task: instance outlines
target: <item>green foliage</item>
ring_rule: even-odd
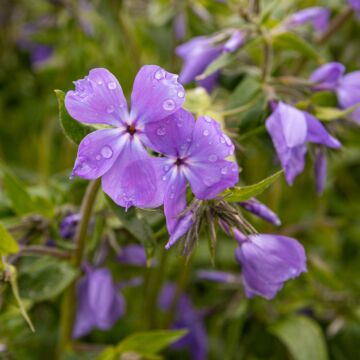
[[[6,229],[3,224],[0,223],[0,257],[3,255],[12,254],[16,253],[19,251],[19,247],[16,241],[13,237]]]

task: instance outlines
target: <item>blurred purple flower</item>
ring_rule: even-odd
[[[338,100],[341,107],[342,108],[346,109],[360,103],[360,71],[356,71],[347,74],[340,79],[338,86],[336,90]],[[360,107],[358,107],[348,116],[360,124]]]
[[[188,213],[179,219],[179,215],[186,209],[186,185],[188,181],[193,192],[197,198],[202,200],[215,198],[223,190],[236,184],[238,180],[238,165],[234,162],[225,159],[234,153],[234,146],[228,136],[222,132],[219,123],[207,116],[200,116],[196,122],[192,114],[182,109],[162,121],[146,125],[145,131],[151,143],[151,147],[165,156],[157,159],[162,171],[162,181],[165,187],[164,194],[164,209],[170,238],[166,246],[167,250],[192,226],[192,214]]]
[[[99,268],[97,269],[87,269],[85,275],[79,282],[77,286],[77,311],[75,324],[73,330],[73,338],[79,338],[89,333],[94,328],[105,330],[111,329],[119,318],[122,316],[125,310],[125,303],[122,296],[113,282],[112,276],[109,270],[105,268]]]
[[[316,151],[315,160],[315,170],[316,186],[316,190],[318,194],[322,194],[324,190],[326,181],[327,171],[327,160],[325,152],[325,149],[322,147],[317,147]]]
[[[306,266],[306,256],[303,246],[295,239],[283,236],[270,234],[265,234],[251,235],[246,237],[235,229],[234,232],[236,237],[240,244],[235,253],[237,261],[241,264],[243,280],[246,296],[250,298],[256,295],[262,296],[270,301],[282,287],[287,280],[294,278],[307,271]]]
[[[226,283],[238,283],[239,281],[238,276],[228,272],[211,270],[199,270],[197,273],[197,277],[202,280],[206,280],[215,282]]]
[[[125,265],[144,266],[146,266],[147,260],[145,250],[143,246],[141,245],[132,244],[126,246],[122,248],[120,253],[117,257],[118,262]]]
[[[61,237],[68,240],[73,239],[76,232],[77,226],[81,218],[81,216],[78,212],[74,214],[68,215],[63,218],[60,224],[59,232]]]
[[[174,20],[174,28],[175,36],[177,40],[181,40],[184,39],[186,32],[186,19],[184,11],[180,11],[176,13]]]
[[[243,45],[246,39],[246,33],[236,29],[230,36],[230,37],[225,43],[220,41],[218,35],[208,37],[204,36],[196,37],[176,48],[176,54],[183,59],[184,64],[179,77],[179,81],[183,84],[186,84],[194,80],[198,75],[202,74],[209,64],[212,62],[224,52],[234,52]],[[215,84],[219,75],[219,72],[215,72],[204,79],[199,81],[199,84],[205,88],[210,92]]]
[[[313,90],[318,91],[331,91],[335,90],[338,86],[342,76],[343,76],[345,69],[344,65],[338,62],[331,62],[323,65],[318,68],[312,73],[310,77],[310,81],[314,83]]]
[[[287,29],[291,29],[295,27],[310,23],[314,28],[318,32],[324,32],[328,26],[330,13],[329,9],[322,7],[309,7],[294,13],[288,19],[285,24]]]
[[[189,297],[186,294],[182,293],[179,298],[175,311],[174,321],[171,328],[178,329],[187,329],[188,333],[183,337],[171,346],[174,349],[181,349],[186,348],[190,352],[192,360],[207,360],[207,354],[208,342],[206,330],[204,325],[201,313],[194,308]],[[176,287],[174,284],[168,283],[163,288],[159,298],[159,307],[164,311],[169,311],[174,300],[174,297],[176,293]]]
[[[327,147],[337,149],[341,147],[340,142],[329,134],[320,121],[310,114],[304,111],[301,111],[290,105],[280,102],[276,108],[266,121],[266,128],[271,137],[278,156],[285,172],[286,179],[289,185],[292,185],[297,175],[304,171],[305,157],[308,142],[326,146]]]
[[[147,207],[156,207],[162,204],[163,195],[155,159],[150,156],[143,145],[146,140],[145,125],[164,119],[178,110],[184,102],[185,93],[182,85],[177,82],[178,76],[167,72],[159,66],[147,65],[141,68],[135,79],[131,97],[132,107],[130,113],[121,87],[115,76],[105,69],[99,68],[91,70],[88,76],[75,82],[75,91],[68,91],[65,98],[65,106],[71,116],[79,122],[105,124],[112,127],[95,131],[85,137],[79,145],[77,157],[72,175],[88,179],[95,179],[101,177],[103,190],[119,205],[128,208],[132,206]]]
[[[281,222],[279,218],[276,213],[275,213],[264,204],[259,201],[255,198],[252,198],[246,201],[242,202],[238,204],[246,210],[272,224],[276,226],[280,226]]]
[[[349,4],[353,9],[355,11],[359,13],[360,13],[360,0],[347,0]]]

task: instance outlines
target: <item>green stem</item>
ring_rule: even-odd
[[[76,269],[80,269],[82,263],[87,234],[88,227],[92,211],[100,184],[100,180],[96,180],[89,183],[89,184],[83,199],[80,212],[81,216],[81,220],[75,235],[75,240],[76,248],[71,259],[73,265]],[[75,316],[76,290],[76,281],[74,280],[69,286],[64,294],[61,309],[61,313],[59,337],[57,352],[57,358],[60,359],[62,354],[69,348],[71,347],[71,339]]]

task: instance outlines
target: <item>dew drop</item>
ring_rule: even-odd
[[[155,79],[160,80],[164,78],[165,78],[166,73],[165,72],[163,69],[160,69],[156,71],[155,75]]]
[[[232,146],[232,142],[230,138],[225,134],[224,135],[225,141],[228,146]]]
[[[180,98],[184,98],[185,94],[183,91],[179,91],[177,94],[178,97]]]
[[[184,126],[183,125],[183,123],[184,122],[181,121],[177,122],[177,126],[180,127]]]
[[[101,160],[101,155],[96,155],[96,160],[99,160],[97,161]]]
[[[104,158],[108,159],[112,157],[113,153],[112,149],[108,146],[104,146],[101,150],[101,154]]]
[[[208,160],[211,162],[215,162],[217,159],[218,158],[217,155],[213,154],[211,155],[209,155]]]
[[[208,116],[204,116],[204,118],[207,123],[211,123],[212,121],[212,119]]]
[[[163,169],[164,171],[168,171],[170,167],[168,166],[170,165],[164,165]]]
[[[226,175],[228,172],[228,168],[227,167],[223,167],[221,170],[221,174]]]
[[[97,83],[98,85],[102,85],[103,83],[103,81],[102,80],[98,80]]]
[[[189,137],[185,140],[188,142],[191,142],[192,139]]]
[[[171,199],[174,199],[175,195],[174,193],[171,193],[170,196]]]
[[[115,109],[113,105],[109,105],[111,106],[108,106],[106,110],[109,114],[114,112]]]
[[[226,141],[224,138],[224,137],[221,136],[220,139],[220,141],[223,145]]]
[[[166,176],[163,176],[162,179],[164,181],[166,181],[167,177],[166,179]]]
[[[166,131],[165,127],[159,127],[156,132],[157,134],[157,135],[161,136],[165,135]]]
[[[174,110],[176,105],[175,104],[174,100],[170,99],[168,99],[164,101],[162,107],[163,105],[163,109],[167,111],[170,111]]]
[[[110,90],[112,90],[116,89],[116,83],[114,82],[109,82],[107,85]]]
[[[205,136],[208,136],[209,134],[209,130],[205,129],[203,132],[204,137]]]

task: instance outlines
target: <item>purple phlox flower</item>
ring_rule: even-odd
[[[244,209],[276,226],[280,226],[281,222],[279,218],[276,213],[275,214],[272,210],[255,198],[252,198],[248,200],[243,202],[240,202],[239,205],[244,208]]]
[[[273,298],[276,294],[283,286],[285,281],[297,277],[302,273],[307,271],[306,266],[306,256],[303,246],[296,240],[289,237],[271,234],[260,234],[245,236],[238,230],[234,228],[234,234],[240,245],[235,252],[235,257],[242,267],[242,274],[244,287],[246,296],[250,298],[257,294],[269,300]]]
[[[324,32],[328,26],[330,13],[329,9],[322,7],[309,7],[294,13],[289,17],[285,24],[286,28],[289,29],[306,24],[311,24],[317,32]]]
[[[81,177],[85,179],[95,179],[101,177],[103,190],[119,205],[128,208],[132,206],[144,207],[156,207],[162,204],[163,196],[161,182],[156,164],[156,160],[149,155],[143,144],[147,141],[145,129],[145,125],[153,123],[163,119],[177,111],[183,105],[185,94],[183,86],[177,82],[178,76],[167,72],[159,66],[147,65],[141,68],[135,79],[131,97],[131,111],[128,111],[128,106],[121,87],[114,75],[104,68],[97,68],[90,71],[88,76],[75,82],[75,91],[68,91],[65,98],[65,105],[70,115],[79,122],[105,124],[111,127],[95,131],[85,137],[79,145],[77,157],[72,175]]]
[[[338,86],[343,75],[345,71],[344,65],[338,62],[331,62],[323,65],[316,69],[311,75],[309,80],[314,83],[313,90],[318,91],[334,91]]]
[[[81,214],[77,213],[73,214],[71,214],[64,217],[61,222],[60,225],[59,232],[61,237],[68,240],[73,239],[76,232],[77,226],[81,218]]]
[[[123,314],[125,310],[125,303],[123,297],[119,291],[113,281],[112,276],[109,270],[105,268],[100,268],[96,269],[87,269],[85,275],[79,282],[77,286],[77,310],[76,319],[73,331],[73,338],[79,338],[89,333],[94,328],[105,330],[111,329],[116,322]]]
[[[175,311],[174,321],[171,328],[180,329],[187,329],[188,333],[171,346],[174,349],[181,349],[186,348],[190,353],[193,360],[207,360],[207,354],[208,342],[206,330],[201,313],[194,308],[190,299],[186,294],[182,293],[179,298]],[[176,291],[176,286],[171,283],[167,283],[163,288],[159,297],[159,307],[164,311],[169,311],[171,307]]]
[[[146,266],[147,260],[145,250],[143,246],[141,245],[132,244],[126,246],[122,248],[120,254],[118,254],[117,258],[118,262],[125,265],[142,266]]]
[[[360,0],[347,0],[349,4],[353,9],[355,11],[358,13],[360,13]]]
[[[239,280],[238,276],[228,272],[223,271],[207,270],[200,270],[198,271],[197,272],[197,277],[202,280],[205,280],[215,282],[231,284],[238,284]]]
[[[338,86],[336,90],[338,101],[341,107],[345,109],[353,106],[360,103],[360,71],[356,71],[347,74],[342,77],[339,82]],[[360,107],[358,107],[348,116],[360,124]]]
[[[245,42],[247,34],[245,32],[238,30],[234,30],[226,42],[218,35],[210,36],[211,37],[202,36],[196,37],[176,48],[176,54],[183,59],[184,64],[179,77],[179,81],[183,84],[186,84],[194,80],[198,75],[202,74],[209,64],[212,62],[224,52],[234,52],[242,46]],[[209,91],[211,91],[216,82],[220,72],[218,70],[206,78],[199,81],[199,84]]]
[[[290,105],[280,102],[276,108],[266,121],[266,128],[271,137],[278,156],[285,172],[285,177],[289,185],[292,185],[297,175],[301,173],[304,169],[305,159],[305,155],[307,151],[307,143],[313,143],[319,145],[323,145],[330,148],[337,149],[341,147],[340,142],[329,134],[320,121],[306,111],[301,111]]]
[[[200,116],[196,122],[192,114],[185,110],[181,109],[169,117],[157,123],[148,124],[145,130],[153,148],[165,156],[157,159],[161,170],[164,189],[164,210],[170,238],[165,248],[171,247],[193,224],[191,211],[179,218],[180,214],[186,209],[186,186],[187,180],[196,198],[202,200],[213,199],[221,192],[227,188],[235,185],[238,181],[239,172],[237,163],[225,159],[234,153],[234,145],[228,136],[222,132],[220,124],[208,116]]]

